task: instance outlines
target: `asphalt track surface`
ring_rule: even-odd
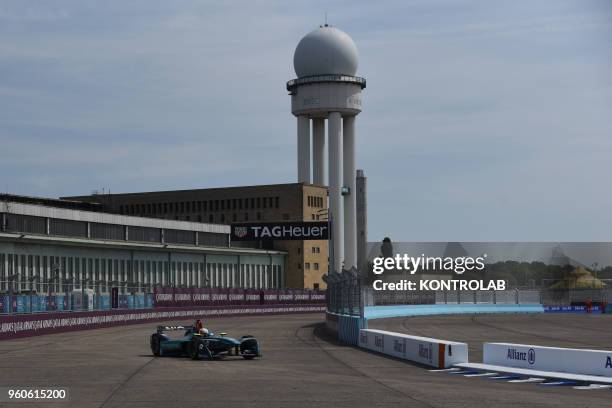
[[[70,395],[69,402],[0,402],[2,407],[173,407],[480,407],[611,407],[612,390],[574,390],[570,387],[544,387],[531,384],[516,384],[430,372],[427,368],[338,343],[324,334],[322,314],[309,314],[215,319],[205,322],[213,331],[225,331],[232,335],[252,334],[259,338],[264,355],[263,359],[250,361],[235,357],[212,361],[193,361],[186,358],[152,357],[147,341],[156,324],[136,325],[35,337],[0,342],[0,385],[23,388],[66,387]],[[370,322],[370,326],[423,335],[478,342],[500,340],[575,347],[599,346],[612,340],[612,316],[514,316],[459,316],[392,319]]]

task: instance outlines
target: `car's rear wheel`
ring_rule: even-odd
[[[156,333],[151,336],[150,345],[151,349],[154,356],[161,356],[161,342],[159,337]]]
[[[199,347],[201,343],[200,341],[196,339],[191,342],[188,347],[188,351],[189,357],[193,360],[200,360]]]

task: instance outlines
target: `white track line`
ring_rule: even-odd
[[[500,374],[496,372],[484,372],[486,373],[470,374],[464,375],[464,377],[483,377],[496,376]]]
[[[579,390],[589,390],[604,389],[608,389],[612,388],[612,385],[604,384],[591,384],[587,386],[573,386],[574,389]]]
[[[427,370],[430,372],[449,372],[458,371],[462,369],[455,367],[451,368],[443,369],[433,369]]]
[[[465,370],[463,371],[456,371],[450,372],[447,374],[452,375],[464,375],[474,374],[478,374],[478,372],[476,371],[469,370]]]
[[[554,381],[552,382],[542,383],[539,385],[544,386],[554,386],[573,385],[577,383],[574,381]]]
[[[544,378],[530,377],[526,379],[522,379],[510,380],[507,382],[511,383],[526,383],[541,382],[547,380]]]

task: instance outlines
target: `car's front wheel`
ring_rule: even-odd
[[[151,336],[150,345],[151,349],[154,356],[160,356],[161,354],[161,342],[159,337],[156,333]]]
[[[243,357],[248,360],[252,359],[256,357],[261,357],[261,353],[260,350],[259,345],[256,339],[251,337],[252,338],[243,338],[240,345],[240,352]]]

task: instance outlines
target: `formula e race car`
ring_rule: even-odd
[[[262,357],[258,342],[253,336],[247,335],[243,336],[238,339],[229,337],[224,333],[215,334],[206,330],[199,331],[194,327],[190,325],[184,326],[158,326],[156,332],[150,336],[150,345],[152,352],[155,356],[165,356],[169,355],[180,356],[187,356],[195,360],[205,357],[211,359],[217,356],[241,356],[246,359],[252,359],[256,357]]]

